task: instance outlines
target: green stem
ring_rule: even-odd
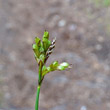
[[[40,90],[40,86],[39,84],[37,88],[36,101],[35,106],[35,110],[38,110],[39,106],[39,98]]]
[[[38,83],[40,86],[40,84],[42,77],[42,63],[40,61],[39,68],[39,76]]]
[[[41,84],[43,79],[42,78],[42,63],[40,61],[39,68],[39,75],[38,84],[36,97],[35,108],[35,110],[38,110],[39,108],[39,97]]]

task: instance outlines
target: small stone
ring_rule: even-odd
[[[109,109],[110,107],[110,103],[108,101],[107,106]]]
[[[27,42],[30,46],[33,42],[33,39],[30,37],[27,38]]]
[[[110,70],[109,65],[104,65],[104,67],[105,71],[109,71]]]
[[[65,26],[66,25],[66,21],[65,20],[61,20],[58,22],[58,26],[61,27]]]
[[[101,42],[105,41],[104,40],[104,39],[101,35],[99,38],[98,36],[98,41]]]
[[[100,69],[101,67],[99,63],[97,62],[96,61],[93,65],[93,68],[96,69]]]
[[[2,71],[4,67],[4,65],[0,64],[0,71]]]
[[[65,105],[58,105],[60,106],[56,106],[51,109],[52,110],[67,110]]]
[[[76,30],[77,26],[75,24],[71,24],[69,27],[69,30],[72,31]]]
[[[11,61],[15,62],[17,58],[16,57],[16,53],[14,52],[10,52],[9,57]]]
[[[98,44],[95,46],[96,50],[101,50],[102,48],[103,47],[99,44]]]
[[[10,93],[6,93],[5,96],[6,99],[10,99],[11,97]]]
[[[80,110],[87,110],[87,107],[86,106],[82,106]]]
[[[12,23],[8,23],[5,25],[6,29],[12,29],[16,26]]]
[[[53,83],[56,84],[64,84],[68,83],[69,80],[66,76],[62,75],[61,76],[57,76],[53,79]]]

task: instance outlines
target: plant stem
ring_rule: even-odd
[[[37,88],[36,101],[35,106],[35,110],[38,110],[39,106],[39,98],[40,90],[40,86],[39,84]]]
[[[39,97],[41,84],[43,79],[42,78],[42,63],[40,61],[39,68],[39,77],[37,90],[36,96],[35,109],[36,110],[40,109],[39,108]]]
[[[42,63],[40,63],[39,66],[39,75],[38,84],[40,85],[41,80],[42,76]]]

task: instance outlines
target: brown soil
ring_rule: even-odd
[[[60,72],[55,72],[51,73],[46,76],[41,89],[40,100],[40,110],[110,110],[110,35],[110,8],[103,5],[97,5],[91,0],[27,0],[0,0],[0,108],[14,108],[18,110],[17,108],[29,108],[29,110],[34,109],[38,74],[37,73],[38,67],[35,61],[32,49],[32,45],[35,36],[39,36],[41,38],[45,29],[49,31],[51,40],[55,37],[57,38],[56,47],[47,64],[48,65],[55,60],[59,60],[59,62],[66,61],[72,64],[72,69],[66,71]]]

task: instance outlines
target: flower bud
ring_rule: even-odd
[[[60,65],[60,66],[57,67],[58,70],[65,70],[65,67]]]
[[[67,62],[64,62],[59,65],[62,66],[63,66],[67,68],[69,65]]]

